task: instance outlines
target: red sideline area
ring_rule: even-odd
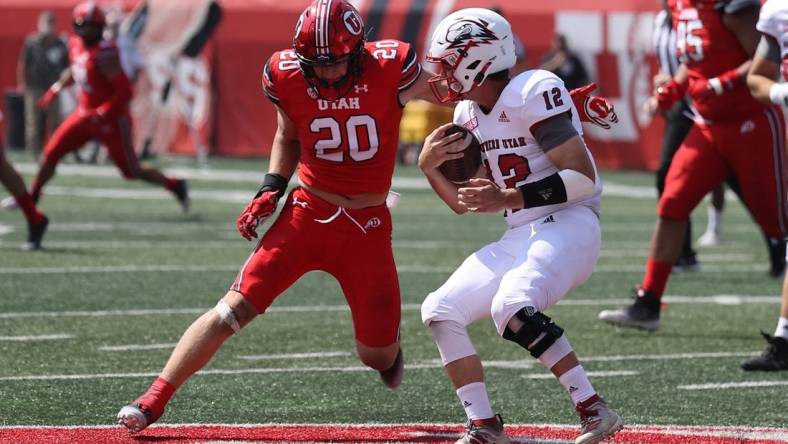
[[[137,435],[130,435],[118,426],[50,427],[34,427],[22,426],[0,427],[0,443],[81,443],[171,443],[239,441],[270,443],[330,442],[361,443],[404,442],[411,443],[450,443],[457,439],[461,430],[460,426],[422,424],[392,425],[305,424],[279,425],[193,425],[156,425]],[[656,443],[665,444],[707,444],[748,443],[771,444],[788,442],[788,429],[765,428],[687,426],[628,426],[608,442],[640,444]],[[515,443],[539,444],[573,442],[578,430],[578,426],[560,425],[506,425],[506,430]]]

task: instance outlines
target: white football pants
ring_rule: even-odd
[[[492,317],[498,332],[501,336],[509,320],[518,311],[528,305],[542,312],[553,306],[569,291],[585,282],[592,273],[600,253],[601,237],[599,218],[590,208],[578,205],[551,214],[517,227],[508,229],[500,240],[483,247],[468,257],[440,288],[429,294],[422,305],[422,319],[426,326],[433,321],[455,321],[465,326],[476,320]]]

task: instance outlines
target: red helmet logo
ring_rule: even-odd
[[[349,10],[344,13],[344,23],[347,30],[353,35],[359,35],[363,31],[363,27],[361,19],[358,14],[355,10]]]

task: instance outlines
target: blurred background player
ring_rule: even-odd
[[[571,90],[582,86],[589,83],[589,77],[586,69],[580,58],[570,49],[565,35],[559,33],[555,33],[551,42],[551,46],[549,50],[543,58],[540,68],[555,73],[564,83],[566,89]]]
[[[58,79],[61,72],[69,66],[68,50],[65,43],[56,35],[56,22],[55,17],[51,11],[44,11],[39,15],[37,32],[33,33],[27,37],[20,55],[17,67],[17,75],[18,87],[24,96],[25,110],[25,139],[27,148],[35,160],[39,159],[42,149],[44,139],[47,132],[51,133],[58,127],[62,120],[60,107],[58,100],[53,100],[52,106],[45,110],[38,107],[37,103],[45,93]]]
[[[788,106],[788,83],[778,83],[781,76],[783,81],[788,80],[788,65],[785,60],[788,55],[788,2],[772,0],[765,3],[760,12],[757,28],[762,34],[760,42],[747,78],[747,82],[753,97],[765,104],[772,104],[782,107],[784,111]],[[761,332],[768,343],[766,350],[760,355],[743,362],[741,366],[746,371],[761,371],[788,370],[788,274],[783,281],[781,308],[774,336]],[[781,194],[783,202],[787,199],[786,194]],[[788,173],[784,168],[782,174]]]
[[[741,199],[765,234],[773,238],[783,238],[788,228],[788,220],[782,176],[786,167],[783,163],[785,144],[785,125],[781,108],[760,103],[751,96],[744,80],[760,37],[755,27],[760,6],[759,0],[733,0],[722,2],[714,0],[669,0],[668,4],[677,32],[677,49],[682,65],[673,79],[658,88],[659,106],[665,110],[688,93],[701,118],[690,131],[675,156],[667,175],[665,188],[658,205],[659,218],[651,242],[651,248],[643,280],[637,289],[634,304],[617,310],[603,310],[599,315],[600,319],[611,324],[654,331],[659,328],[662,297],[674,263],[679,256],[689,215],[705,195],[732,175],[740,187]]]
[[[207,311],[186,330],[161,373],[148,391],[118,413],[119,422],[132,432],[138,432],[158,419],[177,388],[208,362],[224,341],[266,310],[276,297],[304,274],[318,269],[333,275],[340,284],[351,312],[359,359],[367,366],[378,370],[385,385],[395,390],[402,382],[404,362],[399,342],[400,306],[399,284],[391,244],[391,217],[386,204],[397,154],[398,133],[403,104],[428,89],[414,49],[408,44],[394,40],[367,42],[361,16],[351,4],[343,0],[316,0],[299,16],[292,49],[277,52],[264,64],[263,91],[276,107],[278,127],[273,141],[270,164],[261,189],[237,219],[238,230],[245,239],[257,238],[257,227],[275,212],[278,200],[284,196],[290,178],[297,166],[300,185],[287,196],[283,209],[243,265],[229,291],[212,310]],[[350,256],[341,251],[354,251]]]
[[[433,34],[427,59],[440,74],[430,79],[440,100],[458,102],[454,112],[454,123],[471,131],[482,146],[484,163],[469,184],[455,185],[438,170],[442,162],[460,157],[461,133],[445,135],[452,124],[440,126],[426,139],[418,163],[435,191],[454,212],[504,212],[509,227],[500,240],[483,247],[468,258],[439,289],[429,294],[422,306],[422,321],[430,328],[445,367],[468,418],[467,430],[457,444],[509,443],[500,416],[493,413],[484,382],[482,364],[468,334],[467,326],[476,320],[492,318],[500,335],[524,348],[552,372],[570,396],[581,418],[581,433],[574,442],[578,444],[597,443],[624,427],[622,419],[597,395],[563,331],[543,312],[557,303],[567,292],[589,279],[600,254],[601,234],[599,219],[601,186],[592,157],[583,140],[579,116],[561,79],[546,70],[530,70],[510,79],[515,60],[510,24],[492,10],[473,8],[454,12],[441,21]]]
[[[186,180],[164,176],[158,169],[139,164],[132,145],[132,129],[128,106],[132,96],[132,87],[122,68],[117,47],[114,43],[103,39],[102,34],[106,22],[104,12],[93,2],[85,2],[78,5],[73,11],[73,27],[75,35],[69,39],[69,50],[72,64],[42,97],[39,104],[42,108],[48,108],[54,99],[65,86],[76,82],[80,90],[79,106],[62,124],[47,143],[39,170],[31,186],[31,196],[38,203],[44,185],[53,177],[57,164],[64,155],[77,149],[89,140],[97,139],[106,147],[111,158],[126,179],[139,179],[161,186],[173,193],[185,212],[189,203]]]
[[[39,211],[29,193],[27,191],[23,179],[8,161],[5,156],[5,151],[0,137],[0,181],[16,201],[21,209],[27,222],[28,228],[28,235],[27,242],[23,244],[23,248],[29,250],[36,250],[41,248],[42,239],[49,222],[48,218],[44,214]],[[2,121],[2,113],[0,113],[0,121]]]

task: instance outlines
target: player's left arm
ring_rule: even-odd
[[[558,204],[579,199],[594,193],[596,178],[594,168],[582,138],[575,129],[570,115],[566,113],[552,116],[533,125],[531,130],[550,162],[559,170],[555,173],[540,180],[527,183],[515,188],[500,189],[487,179],[474,179],[470,181],[471,187],[459,189],[460,201],[473,212],[497,212],[507,208],[530,208]]]
[[[115,47],[102,49],[99,53],[97,61],[97,66],[100,72],[113,86],[113,92],[112,96],[95,110],[99,117],[114,116],[120,114],[126,105],[131,99],[133,94],[131,84],[123,69],[117,49]]]
[[[776,104],[784,106],[788,106],[788,84],[781,84],[775,80],[779,78],[780,72],[781,56],[780,43],[772,36],[767,34],[763,34],[749,71],[747,77],[747,83],[751,93],[754,98],[765,104]]]

